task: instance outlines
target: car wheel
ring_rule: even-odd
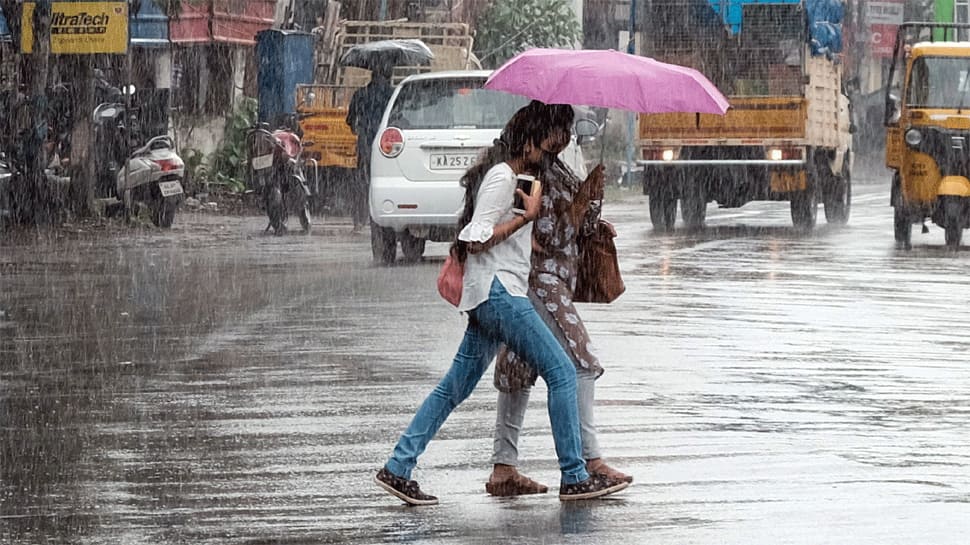
[[[391,265],[395,262],[397,246],[396,235],[393,229],[385,228],[378,226],[375,222],[371,221],[370,227],[372,251],[373,258],[377,264],[387,266]]]
[[[418,237],[412,236],[409,232],[405,231],[400,237],[401,248],[405,261],[412,263],[420,261],[424,254],[426,243],[426,239]]]

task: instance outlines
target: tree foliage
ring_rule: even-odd
[[[496,0],[488,8],[479,22],[476,43],[477,54],[486,67],[496,67],[515,55],[532,47],[572,47],[581,37],[580,27],[575,13],[568,2],[560,0]]]

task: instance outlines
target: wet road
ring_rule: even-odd
[[[633,487],[611,499],[564,506],[553,494],[508,500],[486,496],[495,393],[488,377],[444,427],[415,472],[423,487],[443,500],[436,508],[403,507],[370,482],[417,405],[448,366],[463,329],[462,319],[435,292],[434,281],[446,247],[432,244],[425,263],[388,269],[371,266],[368,238],[346,234],[350,225],[329,224],[311,236],[262,237],[263,219],[182,214],[171,232],[106,233],[51,236],[0,244],[0,543],[154,544],[485,543],[866,543],[966,543],[970,528],[970,341],[967,337],[970,251],[946,252],[941,229],[915,236],[913,252],[895,251],[885,185],[857,186],[851,224],[842,230],[823,227],[807,238],[792,231],[786,203],[754,203],[737,210],[708,210],[710,229],[700,235],[651,233],[644,198],[633,195],[606,208],[615,223],[627,292],[616,304],[581,309],[607,367],[596,393],[601,442],[609,460],[637,478]],[[544,404],[544,387],[537,388],[523,434],[523,470],[553,487],[559,483]]]

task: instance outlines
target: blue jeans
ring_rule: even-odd
[[[418,457],[453,410],[470,395],[503,343],[532,363],[547,385],[549,415],[563,483],[570,484],[581,482],[589,478],[581,452],[580,428],[576,393],[576,373],[574,364],[555,337],[538,315],[527,297],[512,297],[497,279],[493,279],[488,300],[469,312],[469,323],[460,347],[448,372],[421,405],[407,429],[402,435],[385,467],[393,474],[409,480]]]

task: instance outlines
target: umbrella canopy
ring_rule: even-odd
[[[486,83],[485,88],[517,94],[551,104],[568,104],[615,108],[644,113],[670,113],[675,112],[724,114],[729,106],[727,99],[703,74],[691,68],[662,62],[646,57],[632,55],[611,50],[570,50],[537,48],[522,53],[511,59],[493,73]]]
[[[433,53],[425,43],[416,39],[403,39],[399,40],[385,40],[356,45],[350,48],[340,59],[340,64],[344,66],[363,68],[371,70],[378,69],[386,69],[396,66],[408,66],[429,64],[434,57]]]

